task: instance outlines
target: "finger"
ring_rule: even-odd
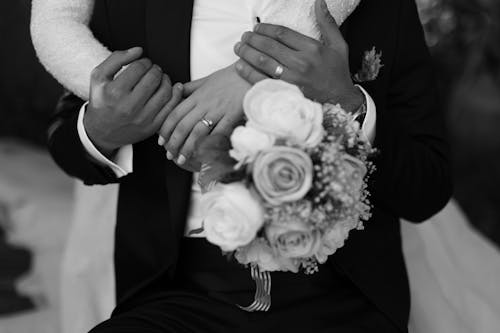
[[[317,21],[323,40],[326,44],[331,46],[336,45],[340,45],[345,44],[345,41],[336,22],[334,17],[331,14],[325,1],[323,0],[316,0],[315,5],[315,10]]]
[[[197,142],[210,134],[211,128],[205,125],[202,121],[198,121],[191,132],[180,150],[179,156],[183,156],[183,157],[188,160],[195,156],[195,149]],[[207,119],[209,119],[215,123],[219,123],[221,115],[212,115],[210,116],[206,116]]]
[[[159,131],[166,120],[168,116],[182,100],[183,90],[183,86],[181,83],[177,83],[173,86],[170,100],[165,104],[160,112],[156,116],[153,122],[153,126],[157,129],[159,135],[158,144],[162,147],[166,142]]]
[[[130,95],[131,100],[134,101],[135,105],[145,105],[148,100],[149,100],[161,83],[163,74],[159,66],[157,65],[153,65],[134,88]]]
[[[186,97],[190,95],[195,91],[201,87],[208,79],[208,76],[203,78],[189,82],[185,84],[184,85],[184,97]]]
[[[130,91],[137,85],[140,80],[151,68],[153,64],[149,59],[143,58],[132,63],[117,76],[109,85],[116,89],[120,89],[124,91]]]
[[[238,55],[244,60],[257,70],[266,75],[278,79],[282,79],[289,82],[292,81],[293,74],[288,67],[284,64],[279,62],[273,58],[260,51],[245,43],[240,44],[242,45],[236,45]],[[278,71],[281,69],[281,72]]]
[[[244,60],[241,59],[236,62],[235,67],[235,68],[237,72],[240,76],[241,77],[252,85],[265,79],[269,78],[268,76],[260,72]]]
[[[168,115],[163,123],[159,132],[159,134],[165,142],[169,142],[170,138],[178,123],[183,119],[185,115],[191,112],[196,106],[196,105],[192,100],[188,98],[183,101],[174,108]],[[167,149],[167,145],[163,145],[169,154],[171,159],[175,156]]]
[[[111,54],[107,59],[95,68],[92,72],[92,80],[95,82],[99,82],[103,83],[112,81],[115,75],[120,71],[122,67],[127,65],[136,60],[139,59],[143,51],[141,47],[135,47],[128,50],[122,51],[116,51]]]
[[[162,110],[165,104],[171,99],[172,91],[171,83],[169,77],[163,73],[162,81],[159,87],[156,91],[146,103],[144,107],[144,113],[146,118],[147,116],[148,123],[151,123],[151,126],[154,126],[154,121],[156,117]],[[152,130],[156,133],[157,128]]]
[[[185,163],[187,156],[179,155],[180,151],[186,140],[194,128],[201,120],[206,113],[206,110],[199,107],[192,110],[185,115],[178,123],[175,127],[166,144],[166,149],[168,153],[169,157],[177,158],[177,163],[181,165]],[[209,130],[206,129],[208,134]]]
[[[298,60],[298,52],[275,40],[266,36],[262,35],[252,32],[245,32],[242,37],[242,41],[236,45],[234,50],[237,55],[241,57],[241,45],[246,44],[268,56],[274,59],[281,64],[291,68],[297,64]]]
[[[238,124],[243,120],[241,119],[240,119],[228,116],[224,116],[223,118],[218,121],[216,127],[212,130],[211,134],[221,134],[229,137]]]
[[[304,51],[308,50],[312,47],[314,47],[317,42],[312,38],[306,36],[288,28],[281,26],[263,23],[258,23],[254,28],[254,32],[266,36],[275,40],[297,51]]]

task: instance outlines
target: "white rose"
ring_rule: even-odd
[[[244,100],[244,111],[248,120],[247,125],[277,136],[283,138],[291,140],[300,145],[307,147],[313,147],[319,144],[323,137],[324,131],[322,123],[323,121],[323,111],[321,105],[306,98],[298,87],[280,80],[266,79],[254,85],[246,94]]]
[[[242,126],[238,126],[233,132],[230,139],[231,139],[232,149],[229,153],[231,157],[238,161],[246,160],[247,162],[251,162],[258,152],[269,148],[273,146],[275,141],[275,137],[271,135],[258,130],[252,127]]]
[[[344,246],[345,242],[348,238],[349,232],[352,229],[347,222],[345,223],[339,222],[341,223],[336,223],[334,227],[326,231],[322,238],[321,242],[321,246],[316,254],[317,261],[321,264],[325,263],[330,255],[334,254],[338,249]]]
[[[247,245],[255,238],[258,231],[262,226],[264,218],[264,210],[260,203],[248,189],[241,183],[233,183],[229,184],[219,184],[211,191],[203,195],[201,201],[201,208],[204,219],[204,228],[207,240],[211,243],[217,245],[224,251],[229,252],[233,251],[239,247]]]
[[[256,264],[261,271],[287,271],[298,272],[299,266],[289,258],[277,257],[274,251],[264,239],[256,239],[248,245],[237,250],[235,257],[238,261],[240,263],[244,265],[252,264]]]
[[[277,252],[281,256],[285,258],[307,258],[316,254],[321,244],[320,243],[321,239],[319,231],[312,229],[304,223],[298,220],[280,224],[273,224],[266,226],[265,231],[266,236],[271,245]]]

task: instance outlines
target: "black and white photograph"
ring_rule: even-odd
[[[0,2],[0,333],[365,333],[499,333],[500,327],[500,3],[495,0],[18,0]]]

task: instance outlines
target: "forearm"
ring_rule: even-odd
[[[412,222],[423,222],[441,210],[446,204],[450,198],[452,189],[450,164],[448,154],[448,147],[443,138],[431,135],[415,136],[410,134],[396,124],[384,124],[381,120],[377,132],[376,146],[379,150],[379,155],[376,159],[376,170],[372,188],[374,200],[377,204],[388,210],[393,214]]]
[[[444,109],[441,105],[431,60],[424,37],[414,0],[401,0],[400,25],[396,55],[391,74],[386,104],[384,110],[378,109],[377,130],[375,145],[380,151],[375,163],[377,169],[374,179],[373,189],[374,199],[377,203],[397,216],[413,222],[420,222],[426,220],[443,208],[450,197],[452,191],[449,155],[449,145],[446,138],[444,120]]]
[[[94,0],[33,0],[32,4],[31,27],[31,36],[37,55],[44,66],[62,85],[84,99],[89,99],[90,74],[92,70],[110,55],[110,51],[97,40],[89,29],[88,24],[92,14]]]

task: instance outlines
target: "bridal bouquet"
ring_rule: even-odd
[[[247,120],[245,125],[236,128],[230,138],[220,135],[211,135],[198,144],[198,156],[202,163],[199,181],[204,193],[202,197],[203,227],[208,241],[220,247],[223,252],[233,255],[239,263],[246,265],[257,265],[261,271],[285,271],[313,273],[339,248],[343,246],[351,229],[363,229],[363,221],[369,220],[370,212],[366,179],[372,167],[368,160],[372,148],[364,138],[359,124],[354,117],[339,106],[328,104],[322,105],[305,98],[299,88],[283,81],[268,79],[254,85],[244,98],[244,110]]]

